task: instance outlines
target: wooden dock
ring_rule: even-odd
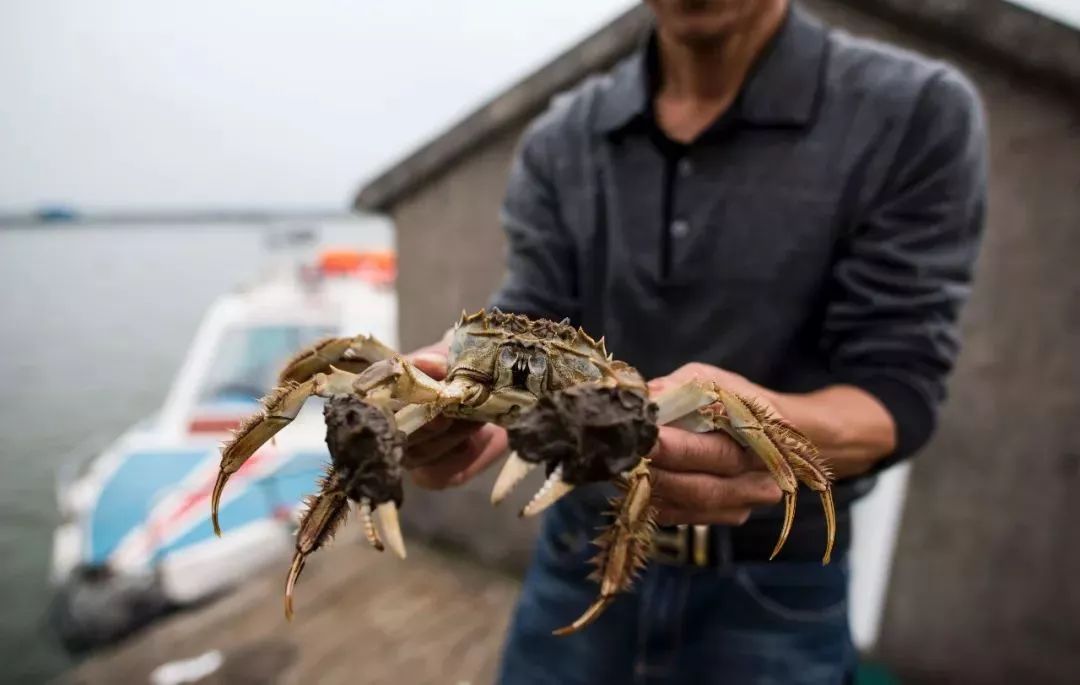
[[[283,619],[283,579],[288,565],[257,574],[244,587],[202,608],[174,615],[118,646],[86,660],[66,676],[64,682],[84,684],[115,683],[150,683],[153,670],[169,662],[192,659],[219,649],[224,661],[217,670],[197,683],[347,683],[360,685],[485,684],[494,681],[502,639],[519,587],[517,579],[412,542],[408,560],[402,561],[388,553],[380,554],[343,536],[336,544],[312,557],[297,588],[296,616],[290,624]]]

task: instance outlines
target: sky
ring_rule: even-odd
[[[0,4],[0,214],[60,203],[84,210],[259,209],[346,209],[359,184],[634,4],[634,0],[546,0],[533,2],[498,0],[94,0],[3,0]]]
[[[345,209],[359,185],[467,113],[632,5],[633,0],[97,0],[1,0],[0,5],[0,213],[27,211],[49,204],[71,205],[82,210],[266,209],[270,210]],[[1080,0],[1012,0],[1080,27]]]
[[[1080,0],[1008,0],[1014,4],[1020,5],[1044,14],[1064,23],[1080,28]]]

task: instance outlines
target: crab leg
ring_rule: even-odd
[[[246,420],[234,431],[233,438],[223,445],[219,472],[212,492],[211,503],[211,516],[215,534],[221,536],[221,530],[218,518],[220,502],[226,482],[263,445],[297,416],[306,400],[313,395],[326,397],[350,392],[357,375],[333,368],[329,374],[320,373],[301,383],[290,379],[260,400],[263,409]]]
[[[667,425],[702,408],[719,401],[720,395],[712,385],[694,380],[667,390],[653,399],[658,408],[657,425]]]
[[[374,363],[395,356],[395,351],[371,336],[359,335],[352,338],[327,338],[296,354],[286,363],[279,377],[279,383],[283,385],[290,381],[301,383],[313,377],[318,373],[326,373],[333,367],[354,373],[360,373]]]
[[[637,465],[617,482],[623,490],[622,496],[611,500],[613,521],[593,543],[601,550],[592,561],[596,568],[590,578],[601,583],[600,594],[581,616],[570,624],[552,632],[558,637],[579,631],[597,619],[618,593],[628,589],[646,563],[652,546],[652,538],[655,527],[655,509],[651,504],[651,477],[648,467],[649,459],[641,459]]]
[[[326,406],[327,442],[332,460],[331,475],[324,481],[321,493],[313,499],[300,525],[294,558],[286,581],[286,616],[292,615],[292,598],[298,578],[308,556],[328,541],[333,529],[346,517],[348,499],[358,502],[366,539],[379,552],[386,546],[404,560],[406,553],[398,513],[402,498],[402,459],[407,437],[448,408],[459,404],[471,389],[464,384],[441,385],[398,356],[375,364],[351,380],[349,392],[333,394]],[[403,402],[411,403],[394,413],[393,409]]]
[[[248,418],[234,433],[234,437],[223,446],[220,469],[212,494],[212,518],[215,535],[221,536],[218,514],[221,495],[226,482],[257,450],[296,417],[307,398],[314,394],[325,397],[350,392],[355,373],[365,370],[374,363],[394,356],[395,352],[372,336],[360,335],[352,338],[327,338],[298,353],[286,363],[279,377],[279,387],[262,399],[263,411]]]
[[[822,563],[829,563],[835,538],[835,511],[831,491],[831,473],[814,445],[794,427],[772,414],[767,408],[752,400],[712,385],[692,382],[663,394],[658,400],[661,417],[670,418],[669,425],[695,432],[722,430],[762,459],[784,494],[785,515],[777,544],[770,558],[778,554],[790,533],[795,513],[798,482],[803,483],[819,494],[825,512],[827,531],[826,548]],[[694,409],[679,418],[678,412],[695,405]],[[714,403],[700,403],[709,396],[715,396]]]
[[[332,467],[323,480],[320,495],[308,499],[308,508],[301,521],[296,541],[296,549],[286,581],[285,601],[285,614],[287,619],[291,620],[293,613],[293,593],[296,582],[304,567],[307,556],[331,539],[336,529],[345,521],[348,511],[348,500],[345,489],[345,482]]]
[[[211,498],[211,513],[215,533],[221,536],[218,513],[222,492],[227,481],[260,447],[295,418],[309,396],[316,395],[327,398],[340,395],[355,395],[372,404],[382,405],[395,409],[403,405],[400,429],[409,434],[437,416],[447,407],[460,401],[462,389],[453,385],[443,386],[400,357],[395,356],[375,363],[358,375],[330,366],[330,373],[318,373],[303,382],[289,380],[262,399],[264,410],[252,416],[234,432],[234,437],[223,446],[220,469]],[[304,364],[322,347],[299,359],[293,365]],[[326,344],[336,344],[336,339]]]

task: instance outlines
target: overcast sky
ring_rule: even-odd
[[[32,209],[45,203],[69,203],[82,209],[215,208],[344,208],[360,183],[485,100],[633,4],[636,0],[93,0],[0,0],[0,212]],[[1080,26],[1080,0],[1015,0]]]
[[[1080,0],[1009,0],[1014,3],[1043,13],[1067,24],[1080,28]]]
[[[358,183],[633,4],[633,0],[393,0],[181,0],[1,0],[0,5],[0,212],[31,209],[43,203],[62,202],[81,208],[345,208]]]

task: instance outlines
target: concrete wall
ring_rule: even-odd
[[[992,165],[991,216],[974,297],[964,317],[965,347],[938,435],[915,463],[878,655],[916,682],[1073,683],[1080,672],[1080,545],[1074,545],[1080,520],[1080,361],[1080,162],[1080,103],[1015,72],[948,52],[949,44],[927,41],[833,2],[807,3],[836,25],[947,58],[961,66],[980,87],[990,112]],[[406,349],[431,341],[464,309],[481,307],[501,275],[503,242],[496,213],[520,122],[402,201],[394,210],[401,256],[401,335]],[[529,528],[515,517],[516,501],[493,514],[488,507],[489,479],[462,491],[433,495],[410,492],[406,511],[412,527],[479,549],[482,558],[517,565],[527,557]]]

